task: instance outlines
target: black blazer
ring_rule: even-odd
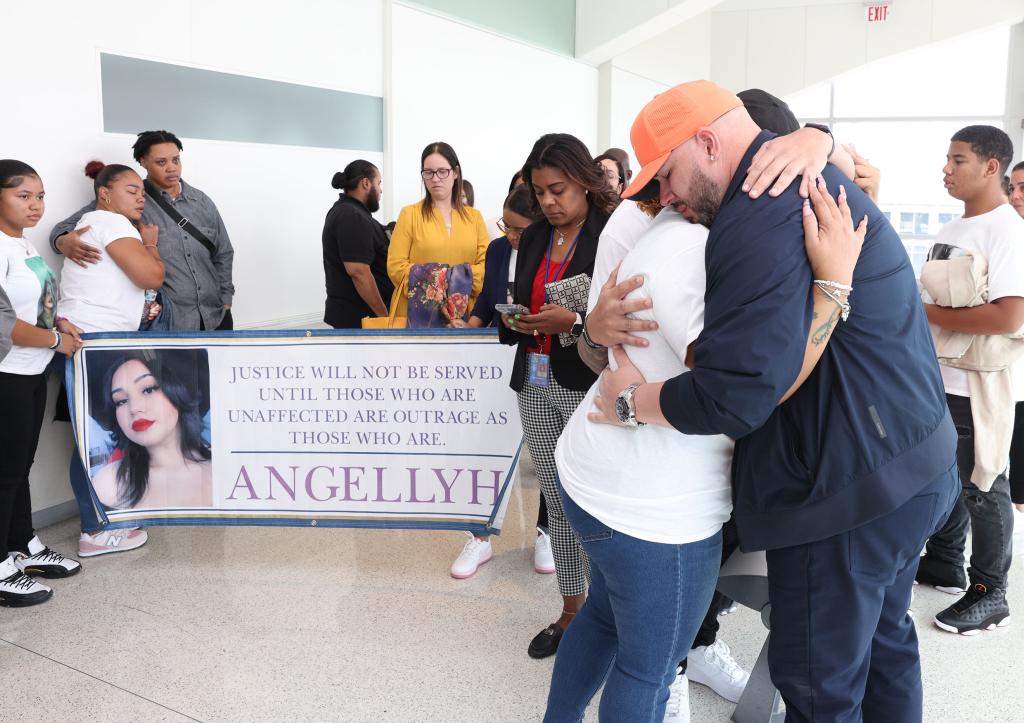
[[[517,257],[513,301],[529,307],[532,288],[535,277],[548,248],[552,227],[545,219],[532,225],[523,233]],[[575,345],[563,348],[557,338],[552,338],[551,355],[551,372],[558,384],[567,389],[586,392],[598,378],[580,358]],[[568,278],[582,273],[592,277],[599,237],[610,216],[592,205],[580,233],[575,252],[563,276]],[[503,343],[517,346],[515,360],[510,383],[511,389],[520,392],[525,384],[527,365],[527,348],[533,344],[533,337],[514,332],[498,321],[499,340]]]

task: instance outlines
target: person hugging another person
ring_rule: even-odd
[[[216,206],[209,196],[182,180],[181,142],[174,134],[164,130],[141,132],[132,148],[135,161],[146,170],[145,193],[149,201],[142,213],[141,222],[157,226],[161,242],[160,253],[167,270],[162,295],[171,302],[174,330],[233,330],[231,308],[234,291],[232,272],[234,251],[222,218]],[[97,263],[102,256],[97,248],[84,241],[78,222],[83,215],[98,208],[94,201],[55,226],[49,237],[54,250],[81,266]]]
[[[135,171],[126,166],[92,161],[86,167],[86,174],[94,180],[95,209],[82,214],[74,230],[81,242],[96,250],[98,257],[86,267],[66,258],[62,270],[58,316],[66,319],[80,332],[137,332],[144,314],[146,289],[160,289],[164,281],[165,269],[158,247],[159,231],[154,224],[134,225],[141,220],[146,203],[143,181]],[[71,457],[69,475],[79,508],[82,530],[79,542],[79,555],[84,557],[134,549],[148,541],[146,531],[137,529],[103,530],[99,511],[79,451],[75,450]]]
[[[396,223],[388,253],[388,274],[395,287],[390,315],[407,317],[409,327],[450,326],[453,321],[465,318],[483,287],[484,263],[489,240],[482,214],[464,203],[462,171],[458,158],[451,146],[443,142],[434,142],[425,147],[421,155],[421,176],[425,189],[424,199],[402,209]]]

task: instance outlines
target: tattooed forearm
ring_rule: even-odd
[[[839,320],[841,315],[841,310],[837,307],[824,323],[819,326],[812,332],[811,343],[815,346],[819,346],[827,342],[831,334]],[[818,319],[818,314],[814,312],[814,319]]]

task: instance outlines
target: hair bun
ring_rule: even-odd
[[[343,171],[339,171],[334,174],[331,184],[334,189],[342,189],[345,187],[347,180],[345,173]]]
[[[105,167],[106,165],[102,161],[96,160],[92,160],[86,164],[84,171],[86,176],[94,180]]]

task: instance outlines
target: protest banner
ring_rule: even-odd
[[[453,529],[482,533],[499,533],[523,441],[515,394],[507,385],[513,359],[509,348],[498,344],[493,330],[355,330],[351,331],[270,331],[191,333],[107,333],[83,335],[84,347],[67,366],[66,383],[78,450],[91,481],[91,502],[111,527],[163,524],[202,525],[267,525]]]

